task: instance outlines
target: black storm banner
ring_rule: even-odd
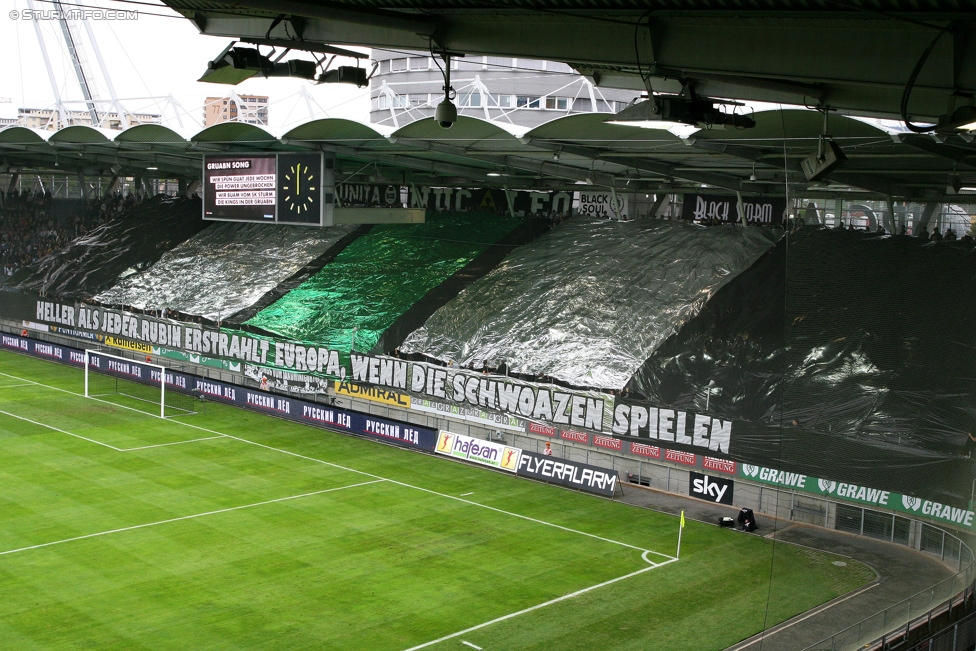
[[[741,213],[736,195],[711,195],[687,194],[683,196],[682,219],[690,221],[717,220],[723,223],[735,223],[758,224],[768,226],[777,226],[782,224],[787,202],[784,197],[743,197]]]

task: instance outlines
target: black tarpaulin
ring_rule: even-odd
[[[12,276],[6,287],[69,299],[86,299],[110,288],[124,275],[146,269],[155,262],[166,252],[189,238],[210,224],[202,220],[200,199],[159,195],[136,205],[118,217],[70,243],[65,247],[41,259]]]

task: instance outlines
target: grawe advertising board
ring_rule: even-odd
[[[780,471],[775,469],[749,464],[739,464],[740,477],[751,481],[857,503],[868,507],[873,506],[902,512],[916,516],[922,516],[945,524],[974,529],[974,511],[916,497],[854,484],[817,478],[797,473]]]
[[[517,475],[524,476],[607,497],[613,497],[617,486],[618,476],[616,471],[587,464],[544,455],[523,450],[518,464]]]
[[[208,220],[280,223],[323,226],[332,224],[334,219],[334,157],[319,153],[246,154],[227,154],[203,156],[203,219]]]
[[[474,438],[447,431],[440,430],[435,451],[436,453],[515,473],[522,452],[520,449],[489,441]]]

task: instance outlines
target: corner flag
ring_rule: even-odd
[[[682,534],[685,526],[685,520],[684,511],[682,510],[680,515],[679,530],[678,540],[677,545],[676,558],[680,557],[681,539]]]

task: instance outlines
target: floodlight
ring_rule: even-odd
[[[935,130],[940,133],[953,132],[971,132],[976,131],[976,106],[970,105],[964,105],[956,109],[950,114],[943,115],[940,119]]]
[[[256,48],[246,48],[236,47],[233,41],[218,57],[208,63],[207,70],[198,81],[203,82],[236,85],[257,74],[274,66],[268,57],[261,56]]]
[[[255,48],[236,47],[233,41],[217,58],[209,62],[207,70],[198,81],[212,83],[236,85],[247,79],[257,75],[265,77],[292,77],[313,80],[316,74],[317,64],[311,61],[296,59],[285,61],[274,61],[263,55]]]
[[[343,83],[354,84],[358,87],[364,87],[368,85],[368,81],[366,69],[355,66],[340,66],[335,69],[326,71],[320,74],[317,79],[317,83]]]

